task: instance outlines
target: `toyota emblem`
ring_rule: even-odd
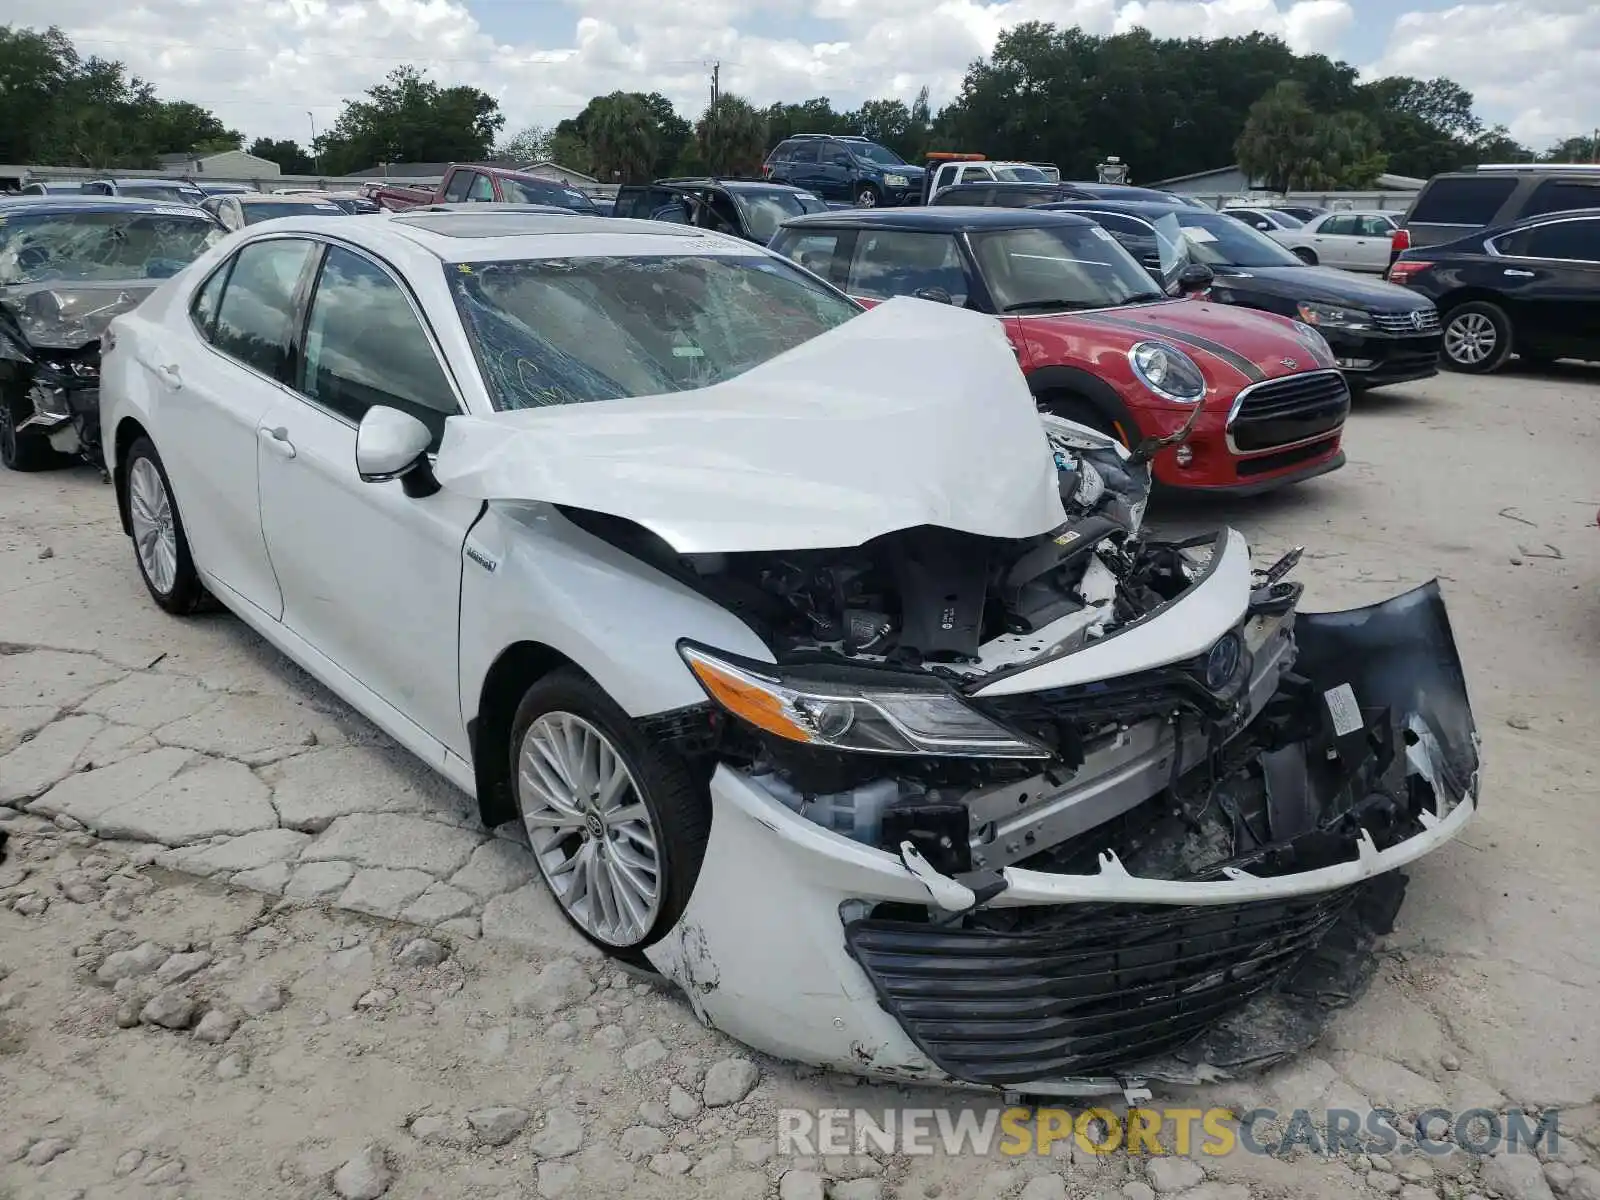
[[[1281,365],[1288,370],[1294,370],[1298,368],[1298,361],[1293,358],[1286,357],[1279,360]]]

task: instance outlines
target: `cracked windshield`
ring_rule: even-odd
[[[448,278],[498,408],[511,409],[641,396],[703,387],[730,379],[844,322],[860,312],[851,302],[811,281],[780,261],[756,257],[692,257],[602,258],[457,264],[447,268]]]
[[[52,281],[115,281],[165,278],[177,273],[225,233],[194,211],[173,210],[169,213],[78,212],[69,214],[0,218],[0,286]]]

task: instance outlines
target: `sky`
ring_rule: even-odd
[[[1045,20],[1103,35],[1142,25],[1158,36],[1228,36],[1259,30],[1281,36],[1298,52],[1317,51],[1358,65],[1365,75],[1448,76],[1475,93],[1479,114],[1535,148],[1600,127],[1600,5],[1591,0],[654,0],[271,0],[241,3],[205,0],[9,0],[5,18],[14,25],[60,25],[83,52],[122,60],[166,97],[202,103],[245,134],[308,141],[335,121],[342,105],[401,62],[415,64],[445,84],[471,83],[496,97],[507,117],[506,134],[576,115],[591,96],[616,90],[661,91],[693,120],[706,105],[711,62],[720,61],[722,86],[761,104],[827,95],[842,110],[874,96],[910,99],[926,84],[935,108],[955,95],[967,64],[990,51],[999,32],[1026,20]]]

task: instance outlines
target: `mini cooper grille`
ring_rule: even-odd
[[[1228,433],[1237,450],[1246,452],[1269,449],[1306,441],[1341,427],[1349,409],[1350,400],[1348,388],[1340,371],[1327,370],[1302,373],[1253,385],[1240,393],[1229,420]]]

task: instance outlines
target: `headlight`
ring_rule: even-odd
[[[927,686],[871,686],[825,680],[775,666],[730,660],[685,642],[679,652],[710,698],[726,711],[765,732],[795,742],[852,752],[897,755],[943,755],[967,757],[1050,758],[1048,751],[989,720],[931,679]]]
[[[1298,338],[1316,355],[1320,364],[1326,366],[1331,366],[1335,359],[1334,353],[1323,335],[1316,329],[1305,322],[1296,320],[1293,324]]]
[[[904,187],[908,186],[908,178],[902,174],[886,174],[884,178],[885,184],[890,187]]]
[[[1313,327],[1352,330],[1369,330],[1373,328],[1373,320],[1371,314],[1363,310],[1335,305],[1302,302],[1297,306],[1300,319]]]
[[[1199,367],[1189,356],[1172,346],[1158,342],[1141,342],[1129,349],[1128,358],[1135,375],[1152,391],[1166,399],[1181,403],[1194,404],[1204,396],[1206,386],[1204,377]]]

